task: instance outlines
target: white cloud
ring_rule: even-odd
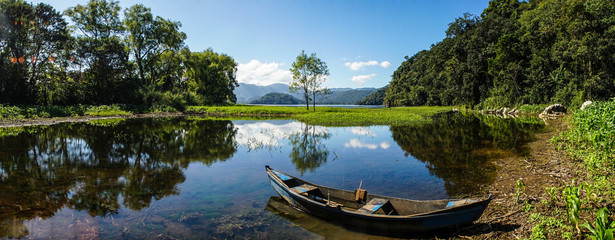
[[[379,65],[384,68],[387,68],[391,66],[391,63],[387,61],[384,61],[379,64]]]
[[[367,81],[371,80],[372,78],[376,76],[376,74],[371,74],[367,75],[363,75],[353,76],[351,79],[351,81],[358,83],[361,87]]]
[[[265,63],[260,62],[259,60],[254,59],[249,62],[244,64],[239,64],[237,68],[237,78],[238,82],[260,85],[268,85],[276,83],[282,83],[287,84],[292,81],[292,75],[290,71],[280,68],[283,64],[275,62]]]
[[[391,63],[387,61],[380,62],[373,60],[369,61],[367,61],[357,62],[358,61],[352,62],[347,62],[346,61],[345,66],[350,68],[350,70],[355,71],[362,70],[367,66],[379,66],[385,68],[387,68],[391,66]]]
[[[364,148],[372,150],[376,149],[379,147],[383,149],[388,149],[391,145],[387,142],[382,142],[379,144],[365,143],[360,140],[356,138],[352,138],[349,142],[345,143],[344,147],[360,148]]]

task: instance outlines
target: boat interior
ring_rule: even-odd
[[[349,191],[331,188],[315,185],[297,178],[292,177],[280,172],[272,170],[288,187],[292,191],[318,202],[326,204],[328,206],[363,214],[388,215],[399,215],[403,216],[410,215],[418,215],[439,210],[443,210],[468,203],[477,201],[472,199],[454,200],[435,200],[425,201],[404,199],[373,195],[367,194],[367,191],[363,189],[357,189],[354,191]]]

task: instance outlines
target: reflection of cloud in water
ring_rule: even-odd
[[[360,127],[354,127],[350,129],[353,134],[360,135],[365,135],[373,137],[375,136],[375,133],[374,133],[368,129],[370,128]]]
[[[280,146],[280,140],[286,139],[291,135],[304,132],[305,130],[305,124],[295,121],[282,124],[273,124],[269,122],[251,122],[244,124],[235,123],[235,127],[237,131],[235,139],[236,143],[240,145],[244,145],[252,148]],[[322,135],[328,133],[327,128],[318,126],[310,126],[309,131],[317,135]]]
[[[379,147],[383,149],[388,149],[391,145],[387,142],[382,142],[379,144],[365,143],[360,140],[356,138],[352,138],[349,142],[345,143],[344,147],[361,148],[371,149],[373,150],[378,148]]]

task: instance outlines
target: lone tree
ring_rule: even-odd
[[[301,92],[305,98],[307,111],[309,107],[310,100],[312,100],[314,112],[315,108],[316,96],[330,94],[330,89],[321,86],[326,80],[329,73],[326,63],[317,57],[315,53],[313,53],[309,56],[302,50],[301,54],[298,55],[295,62],[293,62],[290,70],[293,74],[293,82],[289,85],[289,90],[294,93],[297,92]]]

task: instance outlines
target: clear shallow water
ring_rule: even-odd
[[[288,209],[278,204],[268,204],[276,194],[269,184],[264,169],[264,164],[318,184],[351,190],[358,187],[360,180],[370,193],[417,199],[434,199],[483,193],[480,189],[494,181],[497,168],[492,163],[493,158],[524,152],[520,145],[532,138],[532,133],[542,128],[541,120],[533,119],[511,120],[457,113],[437,115],[433,123],[416,126],[395,127],[383,126],[333,128],[309,125],[289,120],[247,121],[217,121],[194,118],[163,118],[110,120],[8,129],[0,129],[0,238],[102,238],[111,239],[231,238],[310,239],[322,237],[359,236],[355,233],[297,213],[285,213],[275,209]]]

